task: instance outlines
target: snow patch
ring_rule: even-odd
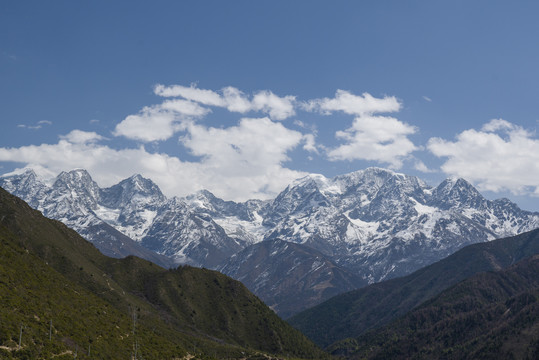
[[[113,209],[98,205],[98,206],[94,211],[97,217],[104,221],[110,225],[117,225],[117,223],[121,210],[119,209]]]
[[[419,203],[416,199],[415,199],[411,197],[410,198],[414,203],[414,208],[418,214],[418,216],[421,216],[427,214],[433,214],[439,211],[439,209]]]

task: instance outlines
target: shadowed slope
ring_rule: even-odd
[[[391,324],[382,328],[368,333],[356,339],[352,339],[338,343],[331,347],[334,353],[345,354],[350,358],[359,359],[457,359],[470,358],[537,359],[539,355],[539,254],[515,264],[506,270],[478,274],[445,291]]]
[[[479,272],[500,270],[526,257],[539,253],[539,229],[517,236],[469,246],[442,260],[404,277],[390,280],[337,296],[315,307],[305,311],[291,318],[289,322],[318,344],[325,347],[336,341],[351,337],[356,337],[369,330],[383,325],[406,313],[415,307],[453,285]]]

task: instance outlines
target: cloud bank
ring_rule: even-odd
[[[284,168],[281,163],[287,160],[286,152],[302,142],[302,134],[285,129],[281,124],[272,122],[267,119],[243,119],[238,126],[227,129],[206,128],[201,126],[194,126],[189,136],[181,140],[198,155],[202,156],[202,160],[198,162],[183,161],[177,157],[162,153],[146,151],[145,147],[116,149],[96,141],[102,139],[94,133],[75,130],[64,136],[55,144],[30,145],[17,148],[0,148],[0,160],[24,163],[27,166],[47,169],[49,174],[56,174],[76,168],[86,168],[100,186],[109,186],[136,173],[140,173],[156,182],[168,196],[178,195],[183,196],[202,189],[209,189],[217,195],[228,199],[243,200],[250,198],[268,198],[279,192],[293,180],[304,175],[304,173]],[[261,132],[280,138],[279,143],[263,142],[256,135]]]
[[[279,96],[266,89],[247,94],[231,86],[216,90],[180,85],[155,85],[154,92],[159,100],[157,104],[149,104],[118,122],[111,133],[103,134],[75,129],[58,137],[57,143],[5,148],[0,148],[0,161],[13,162],[40,169],[41,173],[54,174],[76,168],[86,168],[101,186],[109,186],[137,172],[154,180],[168,196],[176,195],[183,196],[206,188],[225,200],[271,199],[293,180],[305,175],[291,159],[302,161],[354,162],[359,160],[399,169],[406,163],[416,170],[427,173],[435,173],[434,167],[428,167],[418,156],[422,154],[436,157],[443,161],[440,170],[446,174],[465,178],[484,190],[539,194],[539,142],[533,133],[503,119],[492,120],[478,130],[470,129],[462,132],[453,140],[432,137],[425,146],[415,144],[411,137],[418,132],[417,128],[398,119],[394,114],[401,110],[402,104],[395,96],[375,97],[367,93],[356,95],[346,90],[337,90],[332,98],[322,98],[300,101],[294,95]],[[331,145],[320,143],[319,136],[329,117],[338,114],[350,117],[350,122],[333,133],[335,141]],[[232,115],[239,115],[235,125],[224,126],[213,112],[216,108],[228,110]],[[41,121],[35,125],[51,125],[50,121]],[[189,159],[179,156],[186,153],[190,155]],[[155,150],[167,147],[167,152]],[[160,147],[166,141],[166,147]]]
[[[522,194],[531,193],[539,197],[539,142],[534,133],[503,119],[495,119],[483,125],[480,130],[470,129],[464,131],[457,135],[454,141],[446,140],[439,138],[431,138],[427,145],[428,150],[438,157],[446,159],[441,168],[447,174],[464,178],[475,183],[480,190],[487,190],[496,192],[508,190],[515,194]]]

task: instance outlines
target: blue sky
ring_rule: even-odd
[[[529,1],[164,1],[140,2],[7,1],[0,3],[0,120],[0,174],[31,166],[49,174],[80,167],[88,169],[100,186],[108,186],[137,172],[155,180],[167,195],[183,195],[205,187],[226,199],[269,198],[294,179],[312,171],[329,177],[375,165],[418,176],[433,186],[448,176],[464,177],[490,198],[508,197],[527,210],[539,210],[539,140],[536,133],[539,117],[539,42],[538,3]]]

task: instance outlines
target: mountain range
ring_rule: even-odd
[[[366,285],[405,275],[448,256],[462,247],[524,232],[539,227],[539,214],[522,210],[507,199],[487,200],[470,184],[462,179],[447,179],[434,188],[417,178],[378,168],[369,168],[329,179],[321,175],[312,174],[295,181],[272,200],[224,201],[206,190],[181,198],[166,198],[155,183],[137,174],[109,188],[100,188],[84,169],[63,172],[50,182],[40,178],[32,171],[0,177],[0,186],[23,199],[46,216],[63,222],[77,231],[107,255],[118,257],[134,254],[167,267],[185,264],[216,269],[239,279],[283,316],[288,316],[325,300],[333,295]],[[304,290],[296,301],[291,301],[290,295],[299,288]],[[264,263],[254,260],[264,258]],[[290,281],[282,280],[285,275]]]

